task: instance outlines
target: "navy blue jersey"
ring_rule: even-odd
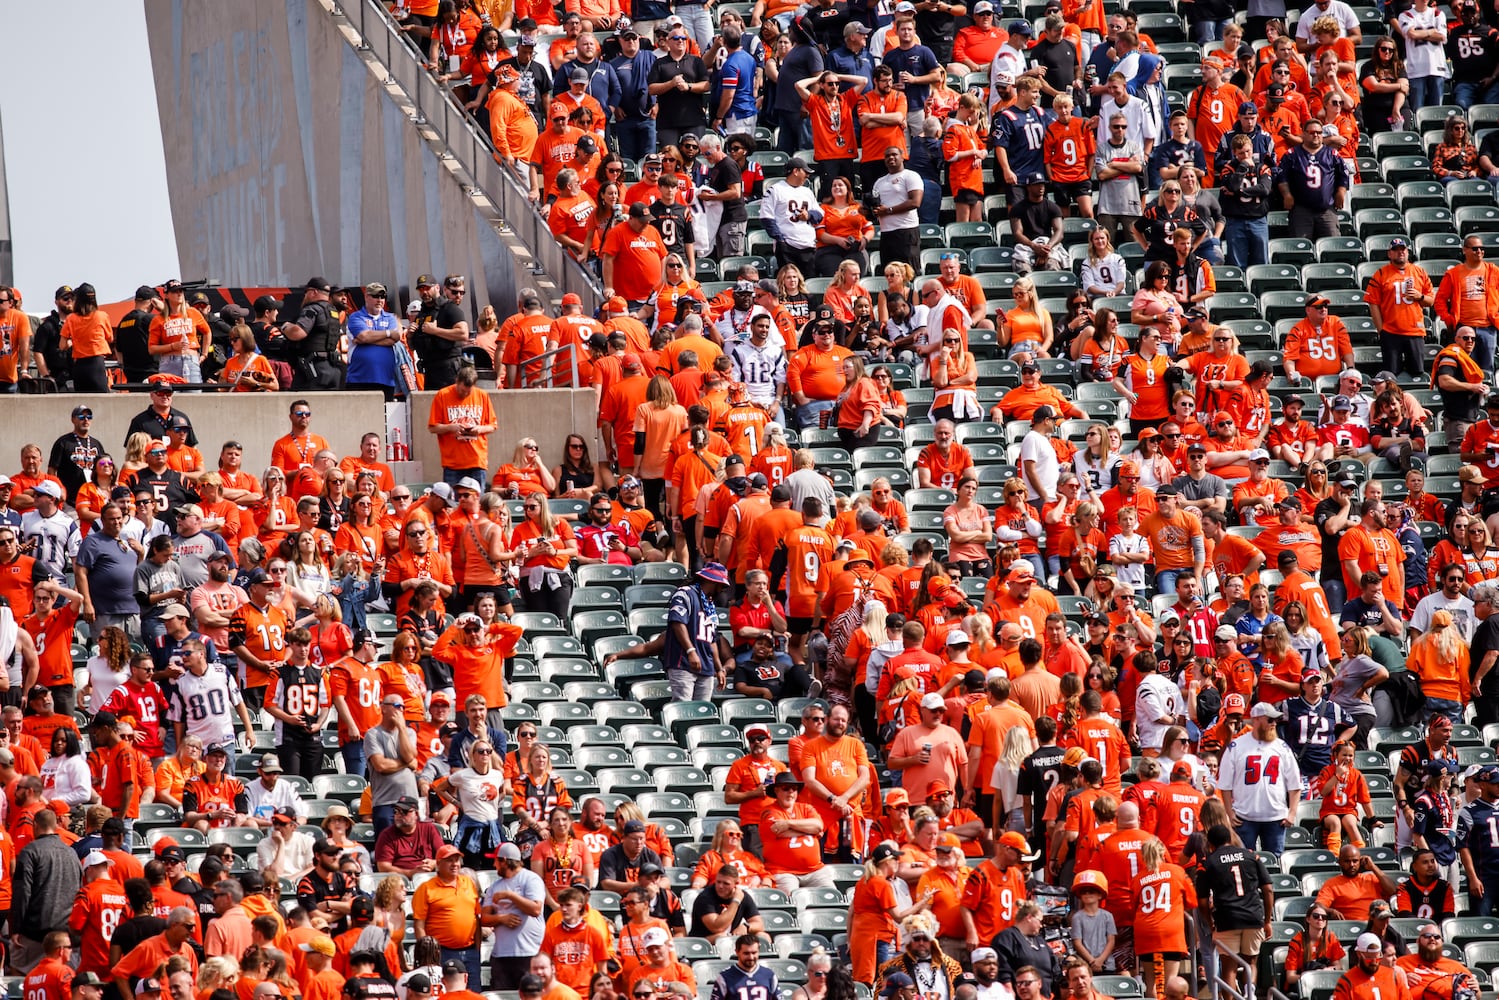
[[[696,583],[679,587],[673,594],[668,609],[668,626],[663,653],[663,662],[667,671],[677,670],[705,676],[715,674],[716,668],[713,652],[718,633],[717,606]],[[682,647],[670,625],[676,623],[684,625],[693,648],[698,654],[700,666],[696,669],[687,659],[687,650]]]
[[[1291,748],[1304,775],[1318,775],[1331,761],[1331,748],[1338,727],[1349,719],[1343,708],[1324,697],[1313,707],[1298,695],[1287,699],[1281,706],[1286,718],[1279,725],[1282,738]]]
[[[1444,866],[1453,864],[1459,858],[1452,839],[1455,823],[1453,803],[1449,795],[1435,793],[1428,789],[1421,792],[1413,802],[1412,832],[1424,837],[1438,864]]]
[[[1499,809],[1493,804],[1480,799],[1468,804],[1459,812],[1453,839],[1459,849],[1465,848],[1470,852],[1475,868],[1482,879],[1499,878]]]
[[[994,119],[993,145],[1005,149],[1010,168],[1022,182],[1026,174],[1043,174],[1043,142],[1046,129],[1053,117],[1035,105],[1024,111],[1012,106],[1001,111]]]
[[[720,974],[714,982],[711,993],[711,1000],[777,1000],[779,987],[775,973],[767,967],[759,964],[750,972],[746,972],[736,963]]]
[[[1315,211],[1324,211],[1335,207],[1335,191],[1340,188],[1346,190],[1349,186],[1349,175],[1345,161],[1326,145],[1313,154],[1301,146],[1294,146],[1281,158],[1277,173],[1277,183],[1285,182],[1296,205]]]

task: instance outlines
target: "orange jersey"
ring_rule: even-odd
[[[1286,361],[1294,362],[1298,373],[1313,379],[1325,375],[1337,374],[1344,368],[1343,359],[1352,354],[1351,337],[1346,327],[1339,317],[1328,315],[1319,329],[1307,320],[1300,321],[1287,332],[1284,340],[1283,354]]]
[[[1002,931],[1013,925],[1019,904],[1028,898],[1024,875],[1020,866],[1012,866],[1001,871],[992,860],[987,860],[970,870],[961,893],[962,906],[973,914],[973,921],[981,942],[986,942]]]
[[[932,486],[947,489],[954,489],[964,470],[973,466],[973,461],[970,451],[963,445],[953,443],[945,455],[934,442],[926,446],[919,455],[916,464],[917,468],[925,468],[929,472]]]
[[[107,806],[120,817],[131,804],[131,797],[138,798],[141,791],[137,781],[139,769],[136,752],[128,742],[120,741],[109,747],[101,747],[90,752],[87,759],[94,788],[99,794],[101,803]],[[126,785],[133,786],[127,796]]]
[[[1378,309],[1381,331],[1400,336],[1425,337],[1424,307],[1418,299],[1433,294],[1433,286],[1425,270],[1408,264],[1403,272],[1390,263],[1378,270],[1368,283],[1364,297],[1365,302]]]
[[[1195,911],[1197,898],[1194,886],[1181,867],[1169,862],[1156,871],[1143,872],[1131,881],[1130,887],[1134,916],[1134,947],[1137,955],[1186,951],[1185,918],[1187,913]]]
[[[826,530],[809,525],[803,525],[782,538],[786,553],[786,567],[787,608],[792,617],[811,617],[819,596],[827,594],[831,581],[827,565],[834,557],[836,546],[832,537]]]
[[[22,989],[25,1000],[69,1000],[72,994],[71,984],[74,977],[74,971],[68,964],[53,958],[45,958],[26,976]]]
[[[1194,126],[1194,137],[1210,154],[1207,159],[1208,177],[1206,184],[1211,182],[1213,163],[1211,152],[1218,149],[1222,139],[1234,126],[1239,105],[1246,99],[1244,95],[1235,85],[1223,83],[1215,90],[1208,90],[1204,84],[1194,90],[1188,102],[1187,113]]]
[[[250,602],[234,610],[229,627],[231,650],[246,649],[260,660],[271,663],[284,660],[285,634],[290,626],[286,614],[277,606],[269,605],[263,610],[257,608]],[[266,687],[271,679],[270,674],[260,667],[242,660],[246,688]]]
[[[800,875],[819,870],[822,866],[822,852],[819,835],[792,832],[784,836],[777,836],[772,829],[773,824],[781,820],[802,821],[819,817],[817,812],[811,805],[798,801],[785,810],[773,801],[764,807],[760,821],[761,852],[768,870],[773,874],[784,873]]]
[[[898,147],[904,155],[908,151],[905,124],[890,126],[867,125],[863,127],[860,154],[861,161],[867,163],[882,161],[887,148]],[[857,101],[856,110],[858,114],[892,114],[900,116],[903,122],[907,112],[907,102],[904,94],[894,90],[882,95],[872,89],[865,92]]]
[[[1191,834],[1199,830],[1201,809],[1207,797],[1199,790],[1187,782],[1176,781],[1171,783],[1156,796],[1154,832],[1167,848],[1168,857],[1177,857]]]
[[[1119,798],[1121,791],[1121,773],[1128,765],[1131,758],[1128,742],[1118,726],[1106,719],[1084,719],[1079,721],[1069,738],[1063,741],[1063,745],[1080,747],[1104,766],[1104,788]]]
[[[849,88],[831,99],[820,93],[811,95],[803,104],[810,120],[815,158],[819,161],[845,159],[852,159],[857,150],[856,123],[857,106],[861,95],[857,88]]]
[[[1077,117],[1070,117],[1066,123],[1054,121],[1047,127],[1043,141],[1043,159],[1053,183],[1075,183],[1089,180],[1096,149],[1096,132],[1088,127],[1086,121]]]
[[[82,935],[78,972],[95,972],[105,978],[110,977],[110,942],[121,921],[129,915],[129,909],[122,884],[110,878],[101,878],[82,886],[78,891],[69,922],[70,929]]]
[[[26,617],[20,624],[34,639],[39,663],[37,683],[50,687],[71,685],[73,681],[73,668],[70,650],[74,626],[78,618],[78,610],[70,603],[65,603],[44,618],[33,615]]]
[[[955,155],[961,152],[978,151],[982,154],[984,148],[977,131],[973,125],[953,119],[948,122],[943,136],[942,147],[944,159],[949,163],[949,174],[950,190],[954,194],[962,190],[976,191],[982,195],[984,189],[983,168],[984,157],[966,157],[960,161],[954,161]]]
[[[346,656],[329,666],[327,678],[329,698],[343,697],[354,723],[352,728],[339,717],[338,731],[341,743],[350,743],[362,739],[364,734],[381,722],[380,702],[386,681],[385,675],[376,663],[367,664]]]

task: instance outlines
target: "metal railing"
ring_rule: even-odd
[[[1211,994],[1214,1000],[1254,1000],[1255,994],[1254,976],[1256,971],[1236,953],[1220,942],[1214,940],[1213,948],[1220,964],[1226,960],[1231,962],[1237,967],[1239,974],[1237,985],[1231,985],[1223,979],[1220,972],[1214,972],[1210,977]]]
[[[415,126],[434,131],[475,188],[492,202],[500,217],[534,259],[520,262],[551,277],[559,295],[572,291],[584,299],[585,309],[591,312],[600,304],[602,290],[589,272],[557,242],[547,223],[529,197],[529,186],[495,159],[491,145],[473,120],[427,69],[379,0],[347,0],[340,10],[360,36],[372,56],[388,71],[388,83],[401,89],[418,113]]]
[[[570,365],[571,378],[566,388],[579,388],[577,344],[565,344],[528,359],[518,365],[518,377],[521,383],[520,388],[555,388],[555,379],[561,374],[555,361],[558,357],[565,354]],[[527,379],[526,370],[539,363],[544,363],[544,370],[540,377],[533,382]]]

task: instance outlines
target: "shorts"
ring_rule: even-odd
[[[1248,958],[1253,958],[1259,954],[1265,938],[1263,927],[1214,931],[1213,940],[1227,948],[1235,954]]]
[[[1093,191],[1092,181],[1087,180],[1075,182],[1054,182],[1050,186],[1054,200],[1062,207],[1066,207],[1076,202],[1079,198],[1092,195]]]
[[[953,197],[955,204],[970,205],[978,204],[982,200],[982,196],[980,192],[969,189],[959,189],[954,193]]]
[[[810,615],[805,616],[787,615],[787,626],[789,634],[796,636],[804,636],[811,633],[813,626],[813,619]]]

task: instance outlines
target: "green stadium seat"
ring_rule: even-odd
[[[1481,179],[1453,181],[1445,187],[1445,193],[1449,207],[1455,211],[1464,207],[1491,205],[1495,203],[1495,192],[1491,183]]]
[[[1313,245],[1310,240],[1294,237],[1271,238],[1269,242],[1270,259],[1276,263],[1297,266],[1312,263],[1318,259]]]
[[[1386,182],[1396,185],[1409,181],[1418,180],[1431,176],[1431,163],[1424,155],[1390,155],[1381,159],[1379,163],[1379,172]],[[1413,135],[1410,133],[1382,133],[1382,135]]]

